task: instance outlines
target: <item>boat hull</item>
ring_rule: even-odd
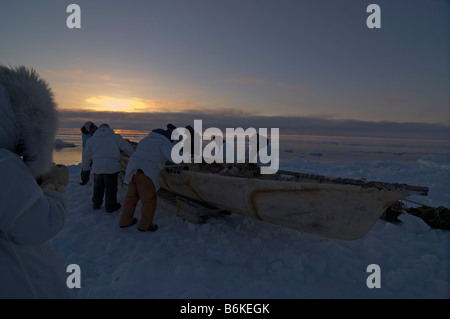
[[[395,202],[407,197],[407,191],[380,189],[373,187],[364,187],[353,185],[314,182],[310,181],[283,181],[260,178],[224,176],[217,174],[186,170],[179,172],[170,172],[163,170],[160,175],[159,181],[161,188],[171,191],[178,194],[216,207],[225,210],[254,218],[258,220],[312,234],[342,240],[355,240],[364,237],[376,223],[385,210]]]

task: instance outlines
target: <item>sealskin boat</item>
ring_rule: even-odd
[[[428,196],[428,188],[420,186],[343,178],[338,178],[280,170],[274,175],[261,175],[256,164],[191,164],[166,165],[159,178],[160,188],[222,210],[247,216],[269,223],[324,237],[345,240],[356,240],[365,236],[388,208],[412,195]],[[129,158],[122,152],[121,166],[123,176]],[[138,143],[132,142],[132,146],[136,148]]]
[[[308,233],[330,238],[345,240],[354,240],[364,237],[380,218],[384,211],[396,202],[405,199],[411,195],[428,195],[428,188],[419,186],[372,181],[336,178],[279,170],[275,175],[261,175],[258,168],[253,164],[186,164],[181,165],[169,165],[161,172],[159,180],[161,188],[183,196],[215,207],[219,209],[251,217],[262,221]]]

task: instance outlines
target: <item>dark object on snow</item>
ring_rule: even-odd
[[[401,202],[397,201],[385,210],[380,218],[386,221],[396,223],[401,223],[401,220],[398,219],[398,216],[403,213],[404,209],[404,204]]]
[[[172,124],[170,123],[168,124],[167,125],[167,130],[171,132],[177,128]]]
[[[83,170],[82,168],[81,175],[81,180],[80,185],[84,185],[88,183],[90,176],[90,170]]]
[[[423,205],[415,208],[408,208],[406,211],[410,214],[422,218],[431,228],[447,230],[450,230],[450,211],[447,207],[440,206],[436,208]]]

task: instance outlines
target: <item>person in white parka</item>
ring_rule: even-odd
[[[52,156],[57,126],[57,113],[53,95],[46,82],[40,78],[34,70],[23,67],[12,68],[0,65],[0,173],[2,185],[0,195],[0,298],[6,299],[57,298],[74,298],[75,294],[66,284],[67,275],[64,270],[62,262],[53,247],[51,241],[62,229],[68,213],[68,203],[65,192],[69,177],[67,167],[52,164]]]
[[[104,197],[105,203],[105,211],[111,213],[120,209],[121,204],[117,202],[118,180],[118,175],[121,169],[120,161],[121,157],[121,151],[125,152],[129,157],[135,150],[128,141],[124,139],[106,124],[101,124],[92,137],[88,139],[82,156],[83,170],[88,171],[92,170],[94,174],[94,183],[92,199],[92,205],[94,209],[100,209]]]
[[[172,148],[171,135],[168,130],[156,129],[149,133],[149,135],[140,141],[135,151],[129,159],[126,169],[126,174],[124,182],[128,185],[128,189],[118,226],[125,228],[137,223],[137,218],[134,217],[136,205],[140,199],[142,204],[141,211],[141,218],[138,226],[138,230],[143,231],[155,231],[159,227],[153,223],[153,218],[156,210],[157,200],[156,194],[159,189],[159,176],[161,171],[167,162],[172,162],[171,154]]]

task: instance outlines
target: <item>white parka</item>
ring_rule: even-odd
[[[9,68],[0,65],[0,175],[2,184],[0,194],[0,299],[33,298],[70,298],[75,296],[72,290],[67,287],[65,269],[53,247],[51,241],[63,227],[68,211],[68,202],[66,196],[55,191],[43,191],[36,182],[36,178],[49,170],[52,165],[52,155],[57,125],[56,105],[53,101],[52,94],[46,83],[33,71],[23,67]]]
[[[120,162],[121,156],[120,150],[125,152],[129,156],[134,153],[134,149],[129,142],[122,138],[121,134],[116,134],[110,127],[101,125],[96,131],[93,136],[86,141],[86,145],[82,155],[83,169],[87,170],[91,169],[91,171],[96,174],[111,174],[120,172],[121,168]],[[91,165],[91,160],[92,162],[92,168]]]
[[[136,151],[129,159],[126,170],[125,183],[129,184],[133,176],[139,168],[145,173],[153,182],[157,192],[159,188],[159,176],[167,161],[172,162],[171,156],[172,144],[169,138],[153,130],[149,135],[141,140],[138,145]]]
[[[50,240],[60,232],[65,222],[68,211],[68,203],[65,195],[54,191],[43,191],[32,176],[29,169],[18,155],[6,149],[0,149],[0,173],[3,182],[8,181],[7,189],[2,189],[0,195],[0,298],[28,298],[68,298],[74,296],[66,284],[67,275],[64,271],[63,265],[53,248]]]

